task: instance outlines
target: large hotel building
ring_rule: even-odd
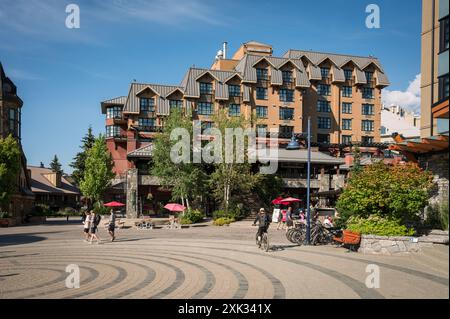
[[[220,109],[226,109],[230,117],[242,115],[251,120],[252,126],[260,133],[276,130],[279,134],[277,139],[281,148],[288,143],[291,135],[306,132],[307,118],[311,118],[312,140],[315,145],[351,145],[360,144],[369,148],[380,141],[381,90],[389,85],[389,80],[378,58],[297,50],[289,50],[281,57],[274,57],[271,45],[251,41],[243,44],[229,60],[226,56],[226,44],[210,68],[189,68],[179,85],[164,85],[132,82],[127,95],[101,102],[102,113],[106,115],[106,134],[108,147],[113,157],[118,181],[126,180],[127,195],[133,185],[131,180],[135,179],[137,184],[152,184],[150,176],[143,177],[138,174],[139,170],[144,171],[151,156],[151,142],[156,132],[160,131],[172,108],[181,108],[184,113],[202,121],[203,128],[213,126],[212,115]],[[326,156],[330,168],[342,163],[342,159],[316,152],[318,164]],[[136,172],[137,177],[129,176],[130,172]]]

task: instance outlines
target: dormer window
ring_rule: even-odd
[[[289,84],[293,82],[293,75],[292,71],[282,71],[282,79],[284,84]]]
[[[153,112],[155,111],[155,107],[154,98],[140,98],[140,112]]]
[[[344,71],[345,80],[352,80],[353,72],[351,69],[346,69],[342,70]]]
[[[200,94],[204,94],[211,95],[213,91],[212,83],[202,82],[200,82]]]
[[[256,70],[257,80],[268,80],[268,70],[266,69],[261,68],[257,68]]]
[[[368,83],[372,81],[373,79],[373,72],[366,71],[365,74],[367,82]]]
[[[321,70],[321,74],[322,78],[328,78],[329,76],[330,68],[324,67],[320,68]]]
[[[241,92],[240,91],[240,86],[238,85],[229,85],[228,88],[229,92],[229,96],[234,97],[239,97]]]

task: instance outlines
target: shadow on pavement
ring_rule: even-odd
[[[17,245],[26,244],[42,241],[46,239],[47,239],[47,237],[41,236],[38,235],[50,234],[63,233],[60,231],[56,231],[54,232],[46,232],[30,233],[10,234],[4,235],[0,235],[0,247],[5,246]]]

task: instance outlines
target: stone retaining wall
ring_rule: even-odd
[[[396,255],[407,255],[407,254],[420,252],[422,247],[430,246],[436,244],[442,244],[449,245],[449,231],[432,230],[429,235],[419,237],[397,236],[386,236],[364,235],[361,236],[361,243],[358,252],[366,254]]]

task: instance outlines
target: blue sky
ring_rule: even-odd
[[[54,154],[58,155],[66,172],[72,172],[68,165],[79,148],[80,140],[91,124],[96,134],[104,133],[104,118],[100,110],[100,101],[127,94],[130,82],[134,79],[141,82],[168,84],[179,84],[187,68],[193,65],[209,68],[223,41],[228,41],[230,54],[242,43],[251,40],[273,44],[275,55],[280,55],[290,48],[361,55],[374,55],[380,59],[391,81],[385,99],[391,103],[397,102],[417,111],[419,94],[421,11],[421,0],[367,0],[265,1],[137,0],[84,1],[40,0],[0,0],[0,59],[7,73],[18,86],[19,94],[24,101],[22,113],[22,129],[23,145],[29,164],[38,165],[41,161],[48,165]],[[381,9],[381,29],[369,29],[365,27],[366,5],[376,3]],[[65,7],[71,3],[79,4],[81,14],[81,29],[67,29]]]

